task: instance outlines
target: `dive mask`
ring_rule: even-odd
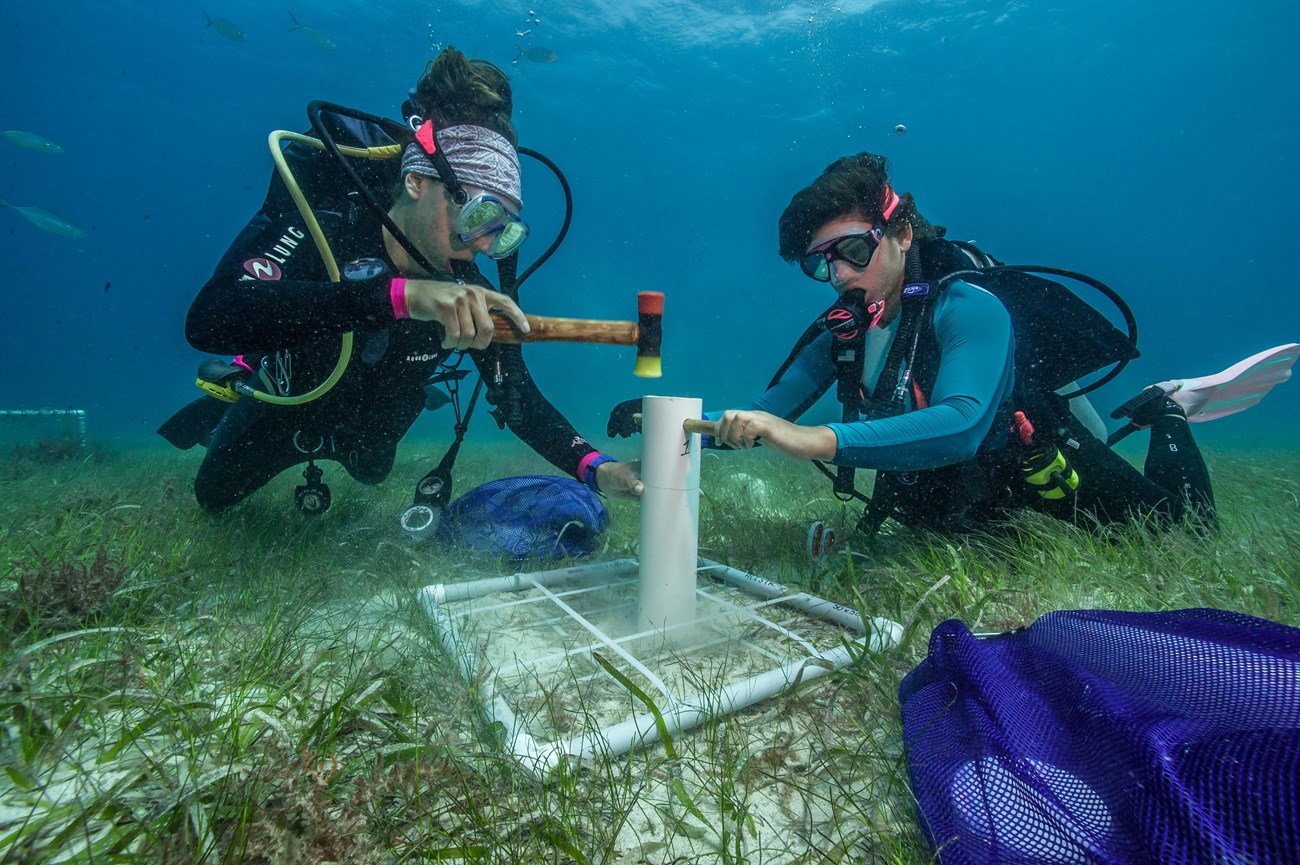
[[[821,282],[829,282],[831,278],[830,263],[835,260],[843,260],[858,268],[866,268],[884,236],[883,227],[874,227],[869,232],[852,234],[836,237],[809,250],[800,260],[800,266],[805,275]]]
[[[462,242],[467,242],[489,234],[494,234],[492,244],[487,254],[494,259],[505,258],[519,248],[530,233],[526,223],[499,198],[489,194],[480,194],[472,198],[461,207],[454,220],[454,229]]]

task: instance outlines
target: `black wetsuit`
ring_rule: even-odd
[[[343,332],[356,334],[350,364],[343,376],[326,395],[300,406],[278,406],[245,396],[226,411],[206,442],[209,450],[195,481],[196,498],[205,509],[218,510],[237,503],[285,469],[312,459],[335,460],[361,483],[380,483],[391,470],[397,444],[426,405],[424,386],[450,353],[441,349],[441,327],[433,323],[396,319],[390,300],[390,278],[398,274],[385,250],[380,223],[346,182],[330,175],[328,163],[318,158],[309,163],[327,176],[300,177],[340,267],[362,259],[379,259],[389,272],[354,282],[332,282],[302,218],[277,174],[262,208],[232,244],[192,304],[186,320],[186,339],[200,351],[237,355],[272,378],[288,378],[288,393],[301,395],[325,379],[336,365]],[[495,345],[468,353],[489,382],[500,369],[509,387],[489,391],[489,400],[514,400],[503,413],[512,431],[560,470],[575,476],[581,459],[595,450],[543,396],[529,374],[518,346]],[[455,277],[490,288],[488,281],[469,262],[455,262]],[[270,389],[260,374],[249,381],[260,389]],[[396,180],[395,159],[383,168]]]
[[[1041,441],[1049,441],[1065,456],[1080,478],[1077,490],[1059,499],[1047,499],[1023,479],[1022,464],[1030,450],[1021,446],[1005,427],[992,434],[972,460],[928,471],[877,474],[876,489],[889,513],[904,524],[941,531],[969,531],[1002,521],[1016,508],[1031,508],[1066,521],[1107,524],[1128,521],[1146,522],[1153,527],[1168,526],[1192,514],[1207,528],[1218,524],[1209,473],[1184,417],[1162,414],[1154,416],[1143,471],[1139,470],[1090,432],[1059,396],[1041,394],[1035,399],[1014,402],[1032,417]]]

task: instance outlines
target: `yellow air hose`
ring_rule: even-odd
[[[284,157],[282,145],[283,140],[324,150],[324,144],[317,138],[283,130],[276,130],[269,134],[268,141],[273,159],[279,173],[305,222],[332,281],[340,282],[340,271],[322,229]],[[240,387],[240,392],[271,404],[284,406],[304,404],[323,396],[340,380],[348,366],[352,352],[354,335],[350,330],[342,335],[339,358],[331,374],[315,388],[297,396],[280,396],[246,387]],[[338,148],[346,156],[374,159],[394,158],[401,155],[402,145],[393,145],[367,148],[343,147]]]

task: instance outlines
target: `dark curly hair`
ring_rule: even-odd
[[[885,157],[864,152],[838,159],[826,168],[812,184],[796,193],[778,221],[779,255],[788,262],[795,262],[805,253],[812,237],[820,227],[835,219],[857,216],[873,223],[882,218],[886,188],[889,184],[888,165]],[[916,237],[943,237],[944,227],[932,225],[921,216],[910,193],[901,193],[899,204],[886,223],[886,232],[892,236],[899,236],[910,223]]]
[[[416,108],[425,119],[431,120],[440,128],[461,124],[471,124],[485,127],[501,134],[517,148],[517,137],[511,118],[513,102],[509,81],[501,69],[488,61],[468,58],[460,51],[449,46],[427,65],[417,84],[414,99]]]

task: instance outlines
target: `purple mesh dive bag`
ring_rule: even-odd
[[[1269,863],[1300,863],[1300,630],[1243,615],[1208,608],[1162,613],[1067,611],[1049,613],[1021,631],[979,639],[958,620],[945,621],[932,633],[928,657],[903,680],[900,696],[909,770],[923,828],[942,865],[1058,863]]]
[[[581,483],[571,478],[534,475],[498,479],[471,489],[447,506],[438,527],[438,537],[445,542],[509,557],[517,561],[532,557],[556,559],[589,555],[601,549],[609,515],[597,495]]]

